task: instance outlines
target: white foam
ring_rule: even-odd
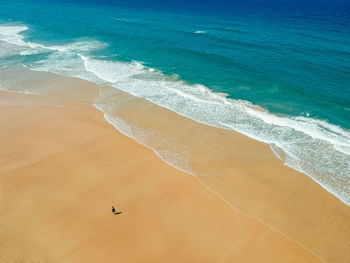
[[[84,63],[86,71],[92,72],[98,77],[104,81],[112,83],[125,80],[125,79],[135,75],[143,73],[143,66],[138,63],[133,64],[135,65],[124,63],[118,63],[107,61],[96,60],[80,55]]]
[[[28,26],[8,26],[4,25],[6,26],[0,26],[0,40],[14,45],[27,47],[34,48],[40,47],[40,45],[29,42],[24,40],[24,36],[20,34],[22,32],[28,30]]]
[[[0,34],[5,36],[12,37],[19,36],[17,37],[22,37],[19,33],[29,29],[27,26],[12,26],[0,25]]]
[[[0,26],[0,42],[3,42],[7,44],[7,49],[11,45],[13,45],[12,50],[16,50],[18,55],[29,55],[36,54],[49,51],[56,52],[56,51],[64,53],[67,55],[77,54],[77,52],[88,52],[92,50],[103,48],[107,46],[107,44],[94,40],[84,40],[64,45],[57,46],[59,45],[48,46],[41,44],[32,42],[25,40],[24,36],[19,33],[28,30],[28,26],[16,26],[6,25],[4,26]]]
[[[206,34],[206,31],[196,30],[198,31],[192,32],[195,34]]]
[[[116,21],[123,22],[129,22],[129,20],[121,18],[119,18],[111,17],[111,19]]]

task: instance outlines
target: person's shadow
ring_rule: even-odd
[[[118,215],[123,213],[120,211],[118,212],[116,212],[115,215]]]

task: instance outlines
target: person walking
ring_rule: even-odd
[[[112,212],[115,216],[116,214],[116,210],[114,206],[112,206]]]

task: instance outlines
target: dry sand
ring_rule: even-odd
[[[344,204],[305,175],[283,165],[266,144],[257,142],[235,132],[206,126],[180,116],[175,113],[110,87],[101,87],[83,80],[59,76],[51,73],[29,72],[19,68],[12,68],[5,72],[0,72],[0,77],[10,79],[8,89],[44,94],[51,97],[0,91],[0,219],[1,225],[0,262],[209,262],[350,262],[350,208]],[[182,172],[163,161],[150,149],[123,135],[105,120],[102,113],[92,106],[93,101],[99,106],[107,105],[109,117],[119,120],[135,138],[155,149],[165,159],[178,160],[177,165],[192,172],[196,177]],[[112,216],[111,205],[123,212],[119,215]],[[15,74],[21,74],[21,79],[13,81]]]

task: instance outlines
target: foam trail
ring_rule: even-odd
[[[173,153],[162,151],[157,150],[151,147],[151,145],[146,143],[142,140],[138,139],[140,135],[135,134],[134,129],[136,128],[127,124],[126,122],[119,118],[114,117],[110,117],[106,112],[104,116],[107,121],[120,132],[125,135],[133,139],[139,143],[152,150],[153,150],[156,155],[165,162],[177,169],[185,173],[195,176],[189,165],[186,164],[189,162],[182,157]],[[105,113],[105,109],[97,104],[93,105],[99,110]],[[143,130],[138,131],[143,134],[146,132]]]
[[[83,78],[101,84],[107,84],[138,97],[144,98],[156,104],[169,109],[194,120],[215,127],[234,130],[244,134],[254,139],[270,144],[274,153],[287,165],[306,174],[336,196],[345,203],[350,205],[350,132],[327,122],[307,117],[276,116],[246,101],[229,99],[223,94],[214,93],[203,85],[193,85],[179,79],[177,75],[169,76],[155,69],[148,68],[137,62],[128,62],[108,61],[95,58],[92,54],[92,50],[104,48],[105,44],[97,41],[82,41],[66,45],[45,47],[38,44],[26,42],[20,34],[26,27],[6,28],[3,34],[0,26],[0,41],[6,41],[9,46],[13,42],[20,43],[29,50],[50,50],[51,54],[44,59],[31,64],[31,68],[41,70]]]

